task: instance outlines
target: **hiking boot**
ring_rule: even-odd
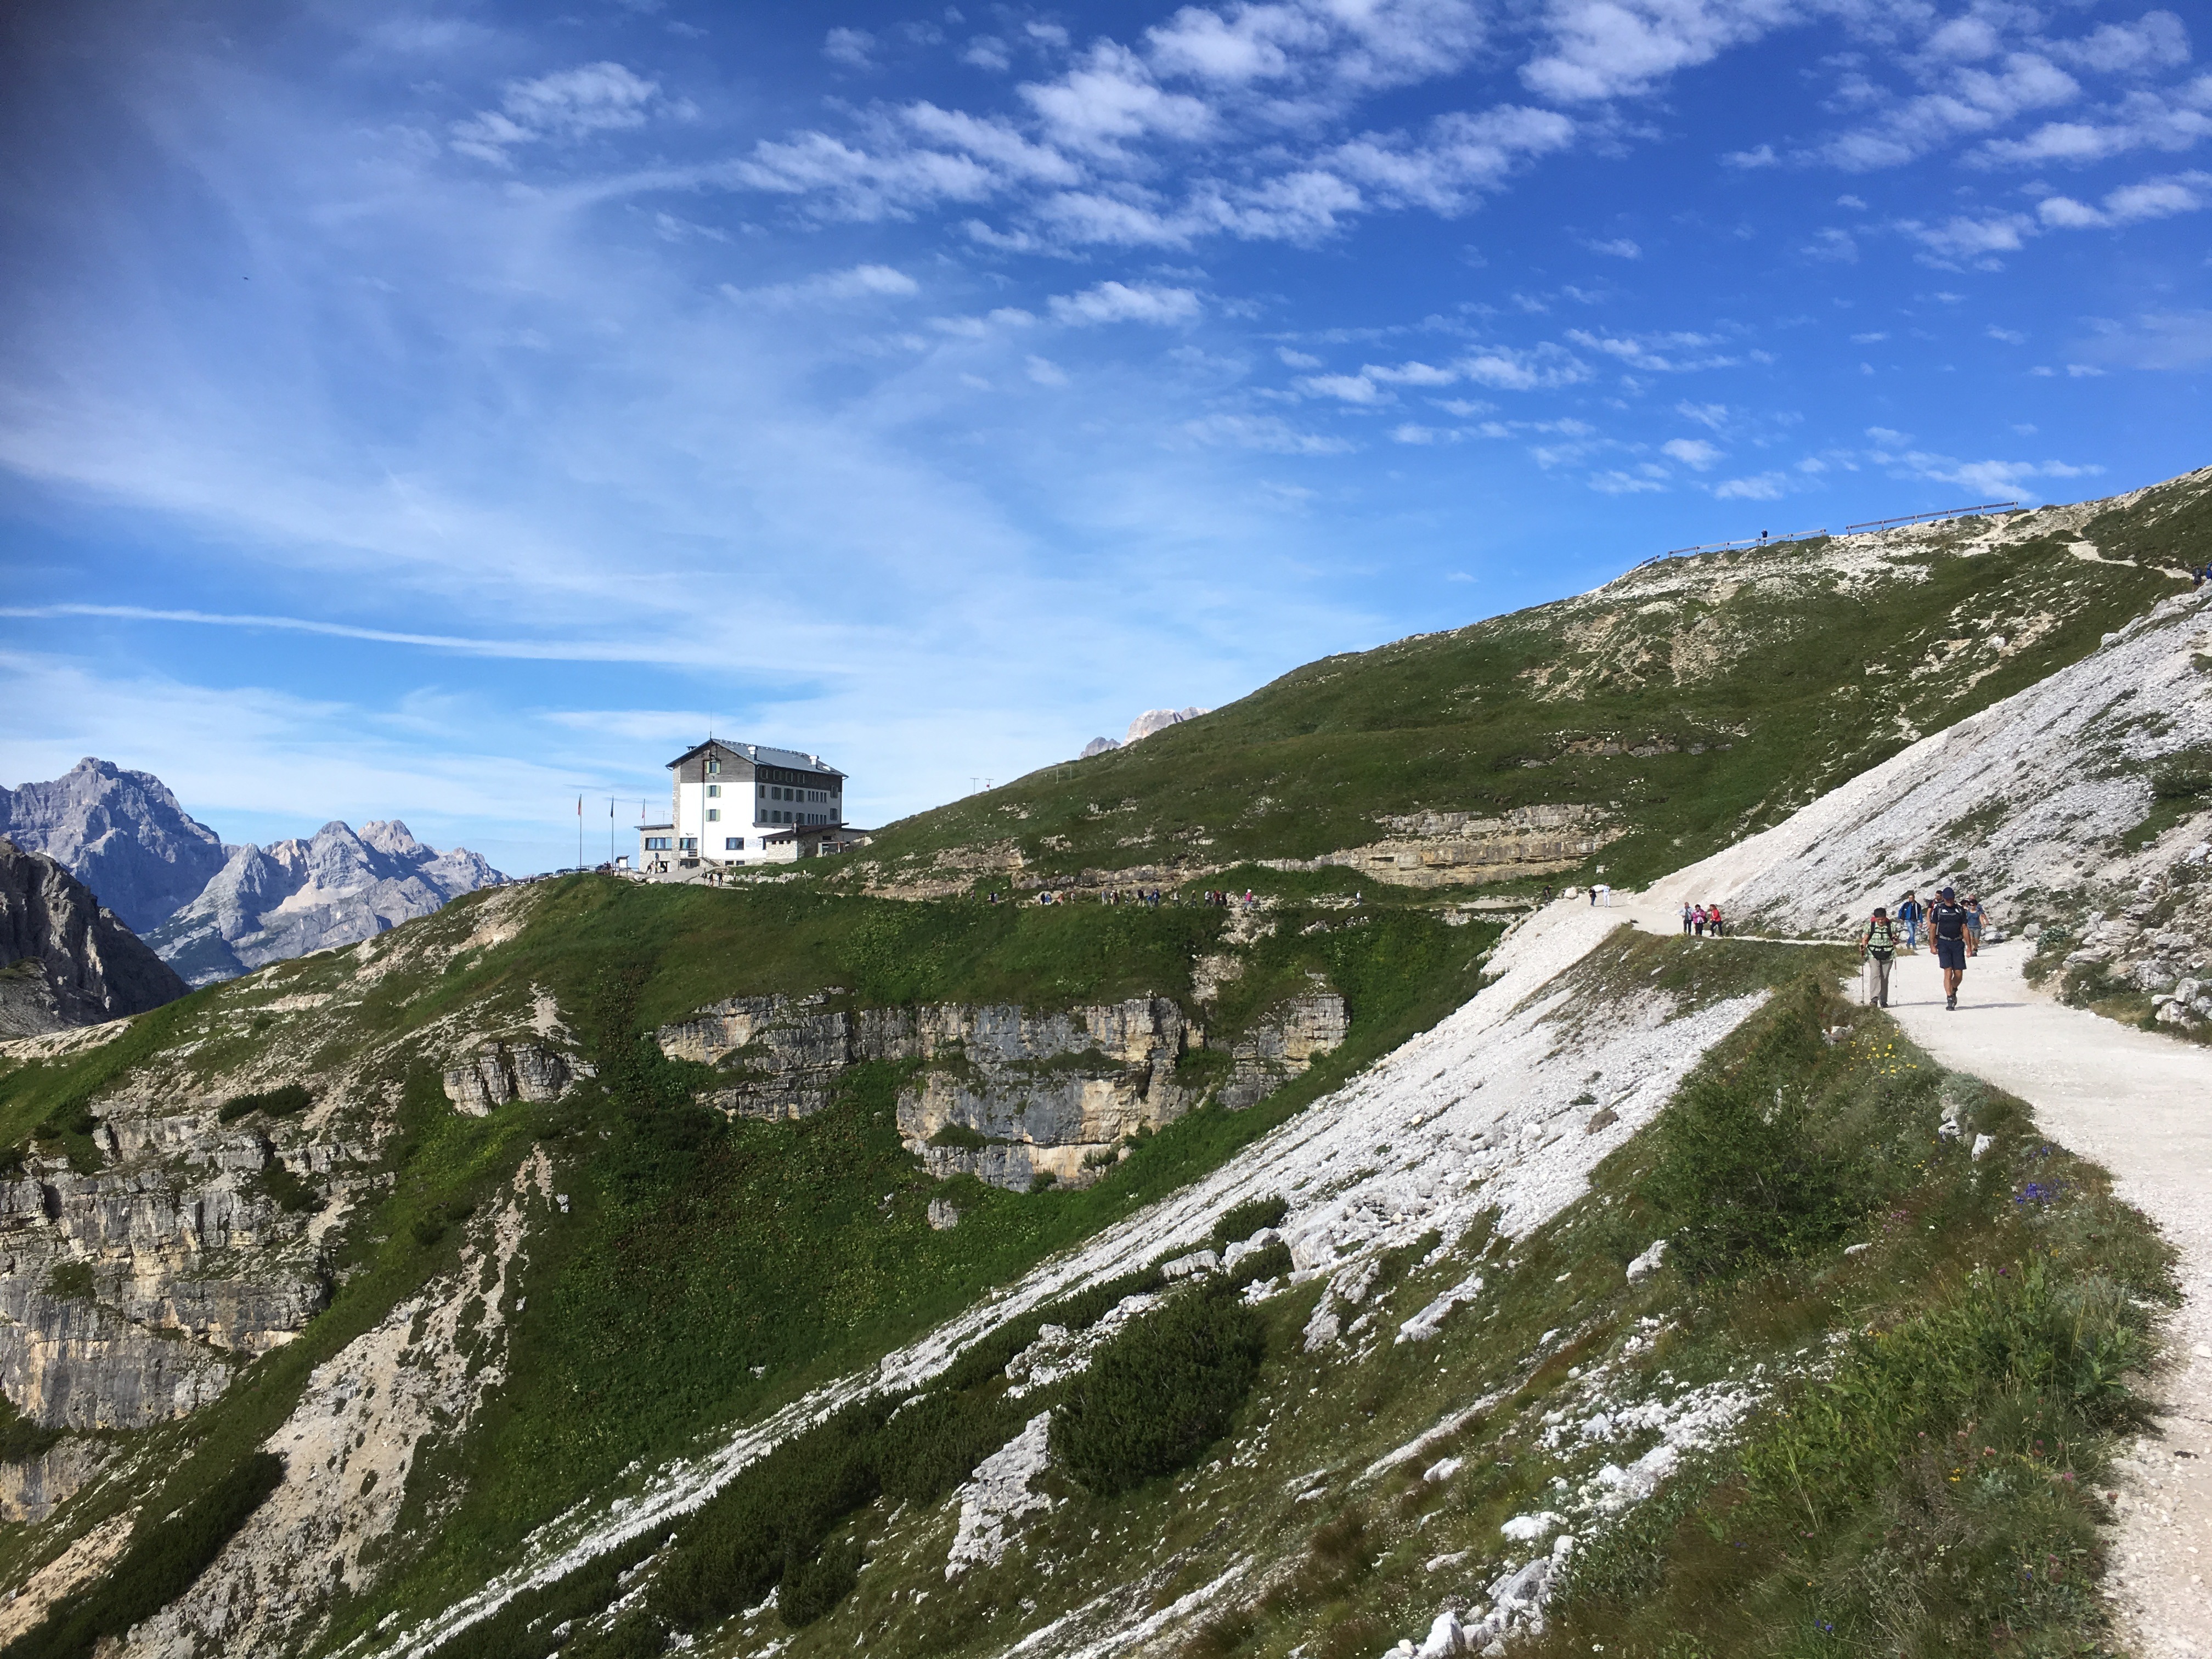
[[[1955,994],[1947,997],[1946,1006],[1947,1009],[1955,1011],[1957,1005]]]

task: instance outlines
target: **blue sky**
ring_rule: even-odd
[[[599,846],[610,797],[665,796],[664,761],[706,730],[819,751],[852,775],[851,817],[876,823],[1063,757],[1148,707],[1221,704],[1303,661],[1583,590],[1668,547],[1998,499],[2078,500],[2203,465],[2211,347],[2212,73],[2180,16],[2131,4],[1879,4],[1860,0],[1327,0],[1209,6],[710,8],[671,0],[524,8],[49,4],[14,9],[0,126],[0,546],[6,548],[0,779],[49,777],[88,752],[158,772],[228,838],[257,840],[385,815],[525,871],[570,860],[577,792]]]

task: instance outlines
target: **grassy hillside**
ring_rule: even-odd
[[[2186,582],[2181,568],[2212,558],[2212,480],[2199,473],[2123,499],[1844,540],[1822,540],[1652,563],[1589,595],[1302,667],[1231,705],[1119,750],[1060,765],[886,828],[847,878],[887,887],[947,878],[1002,886],[1013,869],[1043,877],[1152,866],[1191,876],[1258,859],[1305,859],[1378,841],[1389,817],[1428,811],[1493,814],[1535,805],[1591,804],[1610,814],[1624,837],[1600,854],[1615,881],[1640,881],[1765,825],[1923,735],[2020,690],[2094,649],[2101,636]]]
[[[20,1166],[58,1158],[94,1175],[105,1167],[99,1125],[156,1097],[165,1114],[233,1117],[283,1142],[355,1149],[301,1198],[338,1206],[318,1257],[334,1294],[295,1342],[244,1368],[222,1398],[176,1424],[108,1437],[131,1463],[42,1528],[0,1528],[0,1576],[14,1576],[133,1504],[156,1516],[240,1468],[296,1407],[315,1370],[429,1286],[482,1261],[471,1249],[535,1148],[546,1152],[568,1206],[495,1294],[514,1306],[495,1362],[507,1378],[463,1433],[427,1443],[411,1470],[408,1511],[372,1554],[375,1583],[337,1591],[333,1641],[401,1608],[421,1612],[478,1585],[537,1528],[587,1496],[610,1501],[632,1474],[684,1451],[701,1432],[760,1416],[957,1312],[1054,1251],[1184,1184],[1466,999],[1494,931],[1399,908],[1345,927],[1340,912],[1282,910],[1276,932],[1242,945],[1223,943],[1224,913],[1196,907],[1030,907],[836,897],[796,885],[732,890],[643,886],[589,876],[470,896],[362,947],[311,957],[192,994],[98,1048],[0,1074],[0,1128]],[[1007,1000],[1041,1009],[1145,994],[1172,996],[1229,1029],[1273,985],[1319,970],[1346,997],[1352,1036],[1304,1077],[1243,1113],[1206,1107],[1138,1143],[1092,1187],[1018,1194],[967,1179],[933,1182],[902,1146],[891,1109],[910,1066],[858,1066],[831,1108],[798,1122],[729,1121],[692,1103],[709,1069],[663,1059],[649,1032],[716,997],[833,989],[851,1007]],[[461,1033],[517,1031],[550,992],[595,1073],[553,1103],[511,1102],[483,1119],[456,1115],[438,1082]],[[1223,952],[1249,965],[1242,991],[1201,1007],[1192,996],[1193,958]],[[246,1106],[244,1093],[301,1082],[325,1108],[315,1124]],[[957,1229],[931,1227],[929,1201],[951,1195],[963,1212]]]

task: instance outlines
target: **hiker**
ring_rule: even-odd
[[[1708,904],[1707,908],[1707,921],[1710,932],[1713,937],[1721,937],[1723,933],[1723,917],[1717,904]]]
[[[1905,930],[1902,949],[1905,954],[1917,953],[1918,930],[1924,911],[1914,891],[1909,889],[1896,908],[1896,920]]]
[[[1859,945],[1868,1006],[1887,1006],[1893,960],[1898,945],[1896,929],[1883,907],[1876,906],[1860,935]]]
[[[1705,932],[1707,921],[1707,914],[1703,905],[1698,905],[1693,909],[1692,915],[1693,935],[1702,937]]]
[[[1963,902],[1968,915],[1966,927],[1969,956],[1978,955],[1985,921],[1985,914],[1978,896],[1969,894]]]
[[[1927,908],[1926,917],[1943,978],[1947,1010],[1956,1010],[1959,986],[1966,967],[1968,951],[1967,923],[1970,913],[1957,902],[1954,890],[1948,886],[1940,890],[1936,902]]]
[[[1594,908],[1597,902],[1597,887],[1594,883],[1589,889],[1589,903]]]
[[[1681,912],[1682,933],[1686,937],[1692,933],[1693,916],[1692,906],[1686,901]]]

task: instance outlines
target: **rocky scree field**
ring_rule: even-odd
[[[1589,593],[1460,629],[1310,664],[1234,703],[1151,735],[1143,743],[1055,767],[886,828],[840,878],[871,890],[911,893],[1179,884],[1266,887],[1277,866],[1310,872],[1330,890],[1570,880],[1604,866],[1614,884],[1640,883],[1766,826],[1908,745],[2097,650],[2100,638],[2186,585],[2185,569],[2212,558],[2212,471],[2099,501],[1647,564]]]
[[[729,892],[580,878],[479,893],[359,945],[286,963],[133,1018],[0,1048],[1,1219],[10,1237],[0,1289],[0,1384],[13,1406],[0,1480],[0,1578],[16,1593],[0,1625],[27,1652],[79,1652],[129,1612],[136,1652],[173,1642],[271,1655],[338,1645],[404,1609],[425,1615],[479,1588],[561,1516],[605,1511],[705,1436],[760,1419],[1012,1281],[1039,1260],[1186,1183],[1467,998],[1496,929],[1410,911],[1365,915],[1291,906],[1237,917],[1200,907],[1045,908],[831,897],[800,884]],[[159,1615],[122,1597],[117,1574],[198,1493],[255,1490],[264,1451],[283,1459],[283,1475],[210,1544]],[[681,1034],[710,1027],[731,1043],[693,1059]]]

